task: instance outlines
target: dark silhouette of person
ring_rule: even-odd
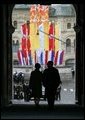
[[[55,99],[60,101],[61,99],[61,93],[60,95],[61,89],[61,85],[59,85],[57,89]]]
[[[39,70],[41,66],[39,63],[36,63],[35,66],[35,70],[31,72],[30,80],[29,83],[29,87],[32,91],[32,97],[34,97],[34,101],[37,106],[39,105],[40,98],[42,95],[42,72]]]
[[[53,62],[52,61],[48,61],[47,66],[48,68],[45,69],[43,73],[43,84],[45,88],[45,96],[47,99],[49,108],[51,109],[54,108],[54,103],[55,99],[56,91],[61,82],[60,77],[60,76],[58,71],[59,70],[54,67],[53,66]]]

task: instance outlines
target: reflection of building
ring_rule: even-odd
[[[75,61],[72,60],[75,59],[75,45],[76,35],[73,28],[75,23],[76,23],[76,18],[75,11],[72,5],[65,4],[61,5],[59,3],[56,7],[56,5],[51,5],[50,8],[49,17],[50,15],[50,20],[53,21],[57,22],[60,26],[61,31],[60,38],[61,40],[65,42],[66,43],[61,42],[61,46],[64,50],[65,52],[63,66],[66,62],[66,64],[69,64]],[[13,56],[14,64],[17,64],[17,58],[18,60],[16,52],[19,47],[21,43],[20,42],[21,37],[22,37],[20,29],[21,29],[20,27],[21,25],[29,20],[29,10],[30,6],[26,5],[17,5],[19,6],[15,6],[15,7],[12,14],[12,23],[15,28],[15,32],[14,32],[12,37],[13,43]]]

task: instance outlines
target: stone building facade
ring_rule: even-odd
[[[74,7],[70,4],[58,4],[54,5],[50,5],[49,8],[50,8],[49,13],[50,21],[54,21],[58,23],[60,26],[60,40],[64,42],[61,42],[61,46],[64,51],[65,51],[64,58],[63,65],[66,65],[67,63],[71,64],[71,63],[73,64],[75,60],[75,48],[76,34],[73,28],[76,23],[76,16]],[[12,40],[13,44],[12,48],[14,49],[12,49],[13,55],[13,61],[14,63],[12,64],[16,64],[17,60],[18,60],[17,56],[17,52],[16,52],[17,50],[20,46],[21,45],[21,41],[20,41],[22,36],[21,33],[21,28],[20,28],[22,24],[23,24],[28,21],[29,21],[29,15],[30,5],[15,5],[15,6],[13,10],[12,17],[12,24],[15,28],[15,32],[12,35]]]

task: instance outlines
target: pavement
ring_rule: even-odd
[[[1,114],[1,119],[84,119],[84,109],[80,106],[76,104],[75,93],[75,80],[73,79],[68,80],[70,81],[65,81],[62,83],[61,96],[61,100],[59,101],[55,101],[55,105],[53,110],[49,110],[48,107],[47,101],[45,101],[41,100],[40,102],[40,106],[38,107],[36,107],[33,100],[32,100],[28,102],[24,101],[24,99],[22,100],[12,100],[12,104],[7,107],[2,109]]]
[[[1,113],[1,119],[84,119],[84,110],[80,107],[76,105],[77,106],[73,105],[55,105],[54,109],[52,110],[48,110],[48,109],[47,105],[42,105],[38,108],[37,108],[33,105],[17,105],[19,106],[13,105],[15,106],[9,106],[9,107],[4,109]]]
[[[59,101],[60,100],[56,101],[55,99],[55,105],[60,104],[70,104],[74,105],[76,103],[76,99],[75,95],[76,97],[75,93],[76,95],[75,84],[75,80],[74,79],[70,79],[67,81],[63,81],[61,87],[61,100]],[[20,100],[14,99],[13,98],[12,103],[16,105],[21,104],[25,105],[26,104],[31,105],[29,104],[33,105],[32,104],[34,105],[34,101],[32,100],[31,100],[28,102],[27,103],[24,99]],[[47,101],[45,101],[41,99],[40,104],[41,105],[42,105],[46,104],[47,106]]]

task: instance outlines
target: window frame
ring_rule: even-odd
[[[69,39],[66,39],[66,51],[67,55],[69,53],[71,53],[71,39],[67,38]]]
[[[4,91],[1,92],[3,93],[1,97],[2,97],[3,105],[6,106],[10,104],[12,105],[12,102],[11,104],[10,100],[12,96],[11,89],[12,91],[12,83],[11,85],[12,79],[12,58],[11,60],[12,56],[12,43],[11,38],[12,40],[12,34],[14,31],[14,29],[12,25],[12,20],[11,15],[12,17],[12,11],[15,4],[11,5],[3,7],[4,11],[3,12],[5,15],[8,11],[8,18],[4,15],[3,15],[6,19],[3,20],[3,23],[7,23],[5,22],[8,21],[8,25],[3,24],[3,37],[4,41],[2,41],[4,50],[3,59],[2,58],[3,67],[3,77],[2,86],[4,86]],[[78,96],[76,96],[78,100],[75,105],[78,105],[83,106],[82,104],[81,97],[84,97],[80,95],[82,94],[80,93],[83,93],[84,86],[83,82],[84,80],[83,76],[84,74],[84,43],[83,45],[84,36],[83,38],[84,32],[84,28],[82,25],[82,30],[79,31],[79,33],[76,33],[76,85],[77,91],[76,90],[77,95]],[[75,9],[77,14],[76,18],[77,20],[77,24],[78,24],[82,23],[83,25],[82,21],[80,19],[80,14],[83,19],[83,15],[80,13],[84,10],[82,8],[80,9],[77,8],[80,6],[74,5],[76,9]],[[81,91],[81,87],[83,83],[83,89]],[[82,80],[79,85],[80,78]],[[8,32],[6,34],[6,27]],[[81,10],[80,12],[77,10]],[[77,69],[78,66],[79,69]],[[5,73],[6,76],[4,76]],[[5,90],[6,92],[6,93],[4,92]],[[7,12],[6,11],[7,10],[8,10]],[[7,44],[7,48],[6,46]],[[7,63],[6,61],[7,59]],[[6,13],[4,13],[5,12],[6,12]],[[4,98],[5,97],[7,98]]]
[[[15,20],[14,19],[13,24],[14,28],[17,29],[17,21]]]
[[[71,23],[67,23],[67,29],[71,29]]]

